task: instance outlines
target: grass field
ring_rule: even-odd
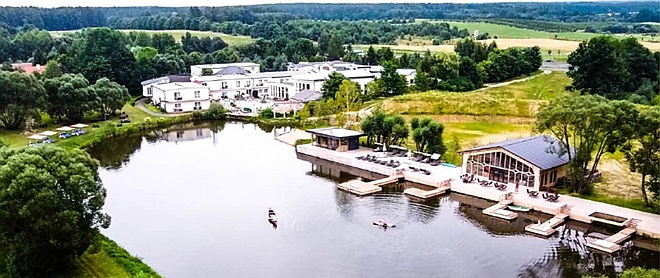
[[[57,132],[55,129],[62,126],[62,124],[51,123],[46,127],[37,129],[30,132],[18,131],[13,131],[0,129],[0,140],[4,143],[11,147],[22,147],[27,146],[29,141],[27,137],[34,134],[49,130],[52,131]],[[95,129],[89,127],[85,129],[88,133],[80,136],[76,136],[66,139],[59,139],[57,134],[49,137],[57,141],[53,144],[56,146],[69,147],[73,147],[81,145],[88,141],[90,136],[94,136]],[[143,122],[145,118],[149,117],[149,115],[140,109],[127,104],[122,109],[129,117],[132,123],[138,123]],[[119,123],[119,120],[115,118],[106,122]],[[105,122],[96,123],[101,125]]]
[[[578,41],[587,40],[600,34],[581,32],[562,32],[558,33],[550,32],[545,32],[499,24],[480,22],[443,21],[440,21],[450,24],[450,26],[455,26],[459,29],[467,29],[472,34],[475,30],[479,30],[479,33],[487,33],[492,37],[497,36],[498,38],[513,39],[533,39],[544,38],[570,40],[576,40]],[[637,38],[641,41],[652,42],[660,42],[660,36],[654,36],[638,34],[624,35],[614,35],[621,38],[628,37],[633,37]]]
[[[247,36],[237,36],[220,33],[201,31],[174,30],[120,30],[120,31],[128,33],[132,31],[143,31],[149,33],[149,34],[164,33],[172,35],[179,42],[186,32],[190,32],[192,36],[201,37],[212,37],[217,36],[223,39],[227,44],[232,45],[249,43],[255,40]],[[50,33],[55,36],[62,36],[63,34],[76,32],[77,30],[72,31],[51,31]]]
[[[570,85],[571,81],[564,72],[553,72],[549,74],[540,74],[529,80],[497,87],[480,89],[475,91],[465,93],[432,91],[420,93],[413,93],[382,100],[379,104],[381,108],[387,112],[397,113],[407,115],[456,115],[489,116],[532,117],[541,103],[556,96],[564,91],[565,86]]]
[[[566,55],[578,48],[579,41],[560,40],[547,38],[525,39],[499,39],[480,40],[480,42],[490,43],[494,40],[500,49],[504,49],[512,47],[527,47],[540,46],[542,53],[547,54],[548,49],[554,53],[558,53]],[[395,45],[355,45],[353,49],[366,49],[372,46],[375,48],[388,47],[395,51],[422,52],[428,51],[437,52],[454,52],[454,44],[432,45],[430,43],[423,45],[403,44]],[[657,51],[660,50],[660,43],[642,42],[640,43],[653,51]]]

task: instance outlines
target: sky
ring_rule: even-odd
[[[560,2],[549,0],[526,0],[522,1],[518,0],[359,0],[355,1],[345,0],[251,0],[184,0],[186,1],[177,0],[91,0],[0,0],[0,6],[27,6],[50,7],[73,6],[93,6],[98,7],[121,6],[167,6],[171,7],[186,6],[219,6],[242,5],[248,5],[272,3],[294,3],[298,2],[333,3],[445,3],[449,2],[454,3],[472,3],[495,2]],[[562,0],[562,2],[567,1],[576,2],[576,0]]]

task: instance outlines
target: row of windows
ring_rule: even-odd
[[[492,166],[514,170],[525,172],[532,172],[531,168],[526,164],[502,152],[493,152],[491,153],[482,154],[474,155],[470,155],[467,161],[473,161],[486,164],[487,165]]]
[[[557,170],[553,170],[552,172],[546,172],[541,175],[541,184],[542,186],[556,182],[557,178]]]

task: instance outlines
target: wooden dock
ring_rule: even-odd
[[[404,194],[423,199],[426,199],[441,195],[445,193],[449,188],[449,186],[445,186],[447,187],[442,187],[431,190],[424,190],[416,188],[409,188],[404,190]]]
[[[492,206],[483,210],[484,214],[502,219],[508,220],[512,220],[518,217],[518,214],[514,212],[505,209],[508,205],[512,203],[510,200],[504,200],[499,202],[499,203]]]
[[[552,218],[542,223],[535,224],[531,224],[525,227],[525,231],[533,233],[544,236],[549,236],[556,232],[555,228],[562,224],[568,216],[568,215],[561,213],[556,215]]]
[[[338,184],[338,188],[360,196],[368,195],[379,192],[382,190],[381,186],[396,182],[399,178],[395,176],[391,176],[385,178],[369,182],[365,182],[361,180],[353,180],[346,182]]]
[[[628,227],[609,237],[603,240],[595,240],[587,243],[586,246],[590,248],[596,249],[596,250],[608,253],[613,253],[621,249],[621,243],[630,238],[636,231],[636,228]]]

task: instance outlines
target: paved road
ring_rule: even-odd
[[[552,61],[552,62],[543,61],[540,70],[563,71],[568,71],[569,64],[565,62]]]
[[[162,117],[175,117],[180,115],[182,114],[170,114],[159,112],[155,112],[147,108],[145,105],[147,99],[144,98],[137,101],[136,102],[134,106],[139,108],[148,114],[153,116]]]

